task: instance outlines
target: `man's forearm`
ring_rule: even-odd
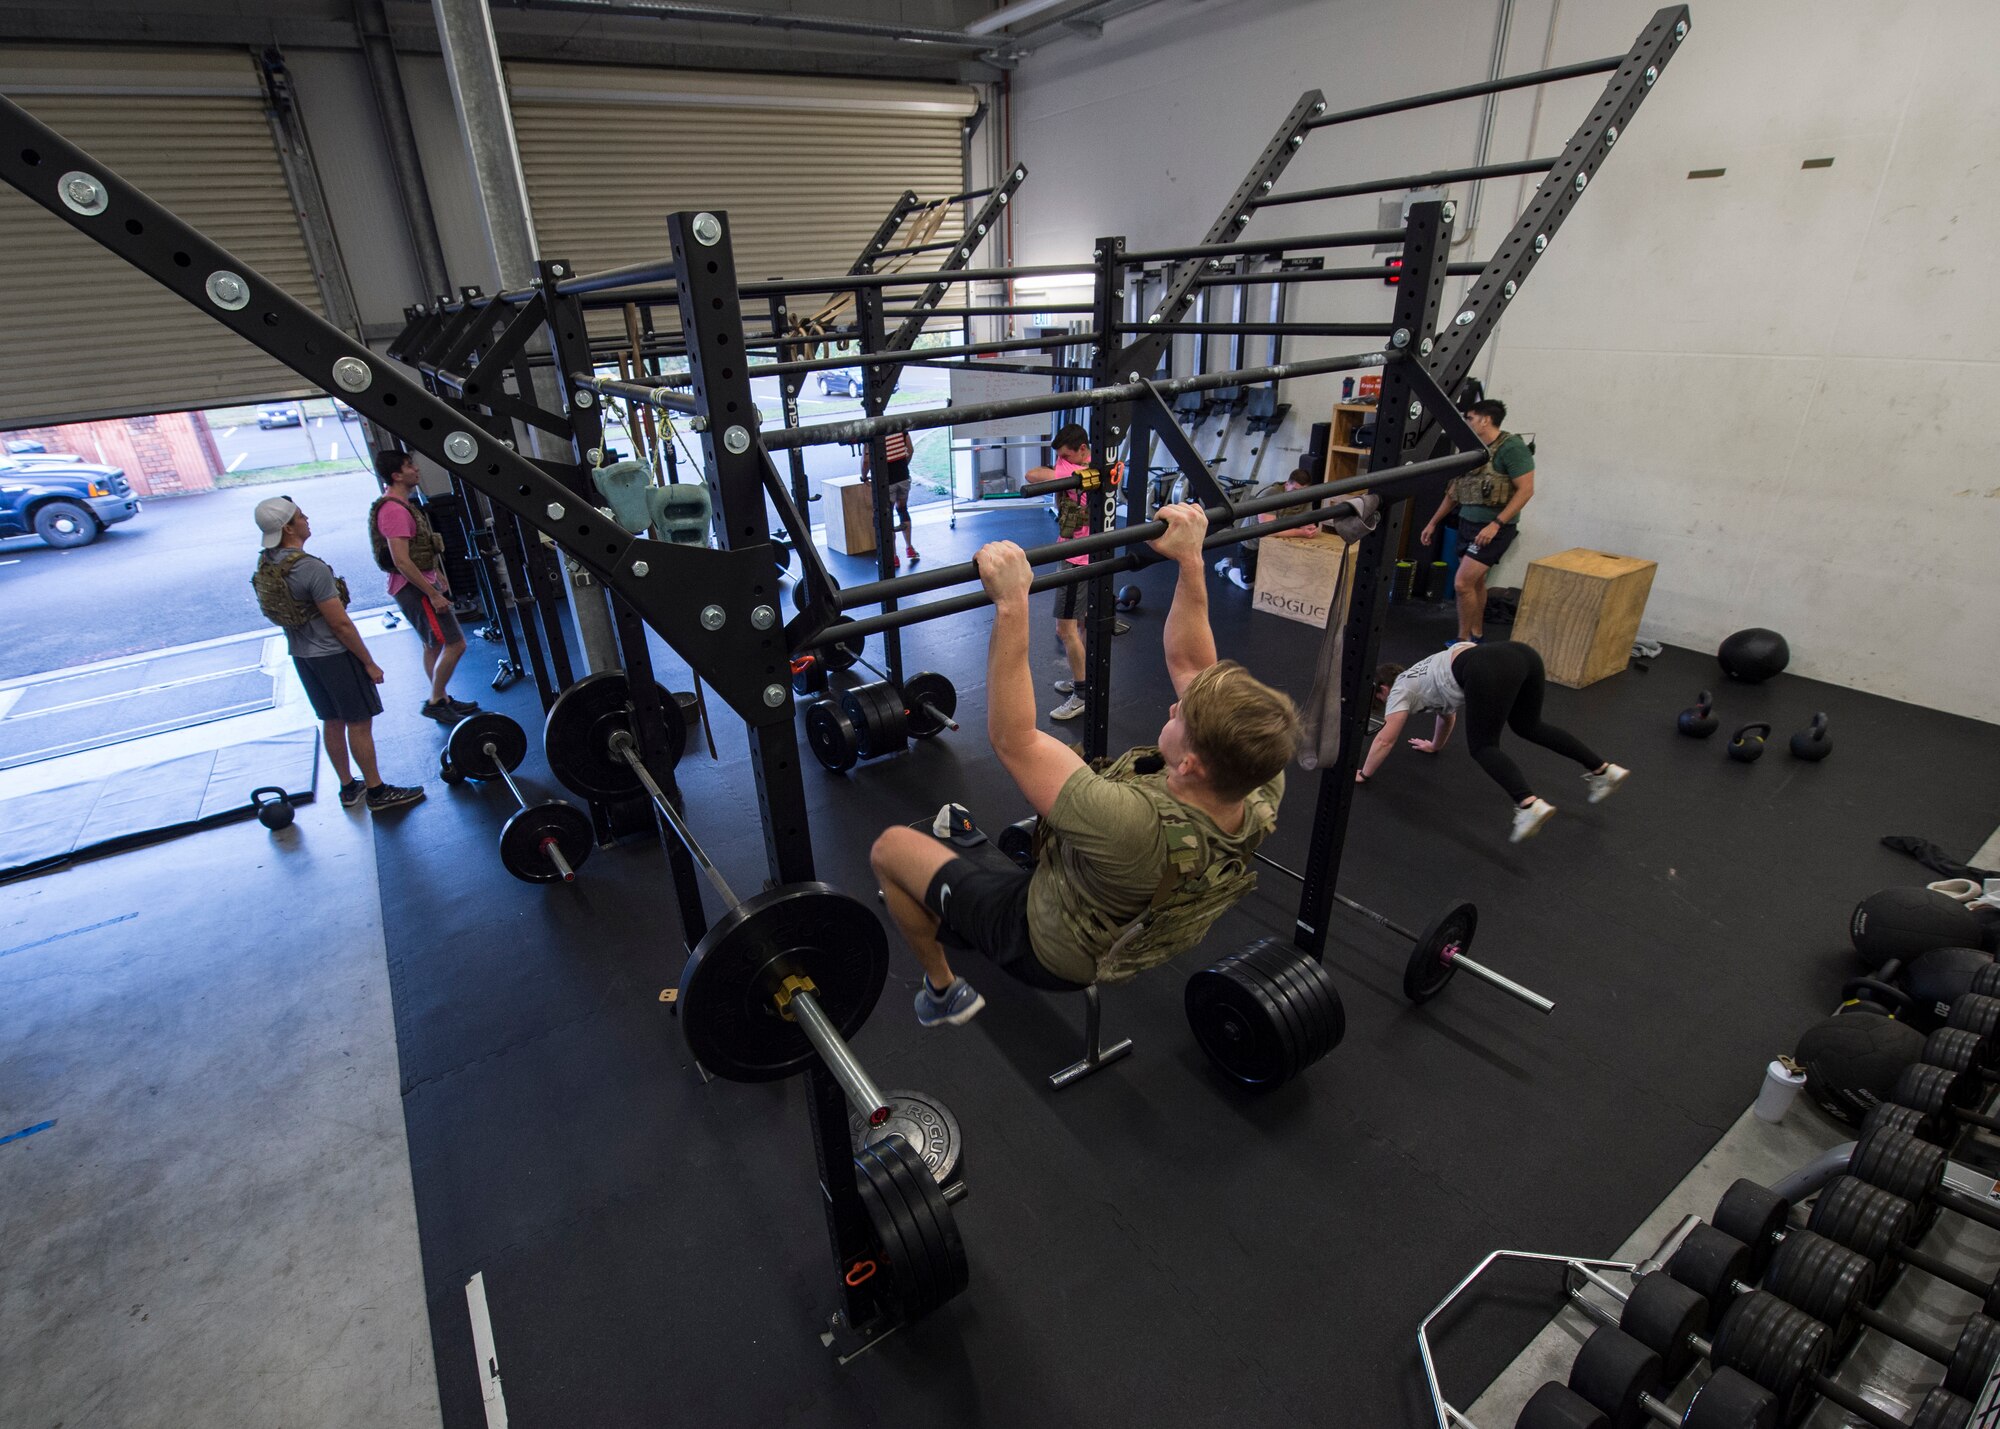
[[[1437,511],[1428,524],[1434,527],[1442,523],[1449,515],[1456,505],[1455,499],[1448,494],[1443,499]]]
[[[329,627],[337,640],[366,665],[373,664],[372,658],[357,628],[351,618],[344,617],[338,621],[329,621]]]
[[[1026,595],[996,605],[989,643],[988,684],[988,738],[997,752],[1033,739],[1038,728],[1032,675],[1028,657],[1030,615]]]
[[[438,584],[429,573],[424,572],[415,566],[413,562],[406,557],[393,558],[393,563],[404,577],[421,588],[430,589],[439,589]]]
[[[1206,579],[1201,553],[1197,552],[1181,559],[1176,587],[1164,627],[1163,646],[1170,675],[1197,673],[1215,663],[1217,657],[1209,621]]]
[[[1510,500],[1501,510],[1495,518],[1498,523],[1505,524],[1515,521],[1532,496],[1532,489],[1524,490],[1517,490]]]

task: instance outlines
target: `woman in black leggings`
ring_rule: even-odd
[[[1516,843],[1535,834],[1556,809],[1533,792],[1516,763],[1498,745],[1503,728],[1582,765],[1591,803],[1599,802],[1617,789],[1629,771],[1600,758],[1571,733],[1542,720],[1542,704],[1546,681],[1542,658],[1530,645],[1512,641],[1487,644],[1459,643],[1406,669],[1389,663],[1377,670],[1376,700],[1384,705],[1384,722],[1356,775],[1357,783],[1369,780],[1395,747],[1409,715],[1423,709],[1437,712],[1433,739],[1412,738],[1409,745],[1428,755],[1441,751],[1455,727],[1461,708],[1465,713],[1471,755],[1506,792],[1516,807],[1510,840]]]

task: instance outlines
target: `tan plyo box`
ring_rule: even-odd
[[[1352,547],[1338,536],[1324,532],[1305,539],[1264,537],[1259,542],[1257,575],[1253,591],[1253,608],[1324,629],[1331,613],[1335,619],[1345,619],[1347,604],[1344,595],[1337,611],[1330,610],[1341,576],[1341,566],[1346,563],[1350,577],[1358,547]]]
[[[1548,679],[1565,687],[1582,688],[1626,669],[1657,568],[1656,562],[1579,548],[1575,548],[1530,562],[1512,637],[1533,647],[1543,656]]]
[[[837,504],[839,515],[829,512],[825,520],[828,543],[835,551],[852,556],[871,554],[876,550],[872,486],[865,476],[853,475],[823,480],[830,505]]]

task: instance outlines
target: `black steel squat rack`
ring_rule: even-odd
[[[1120,238],[1102,238],[1085,265],[971,269],[972,246],[1025,175],[1018,170],[984,199],[942,275],[869,272],[893,242],[891,221],[847,276],[738,283],[724,214],[689,211],[667,217],[670,260],[589,276],[545,259],[530,287],[488,299],[475,292],[415,310],[390,362],[350,339],[11,102],[0,97],[0,178],[449,471],[494,508],[503,558],[538,598],[552,669],[537,673],[545,693],[572,676],[553,627],[559,572],[532,559],[538,532],[610,593],[640,757],[658,785],[678,800],[665,728],[645,638],[650,626],[747,725],[772,881],[806,883],[814,872],[790,681],[791,656],[870,622],[883,629],[982,603],[965,595],[898,612],[898,599],[972,577],[964,566],[837,591],[811,545],[798,465],[789,490],[770,455],[822,441],[871,442],[878,472],[884,435],[1028,411],[1089,410],[1094,445],[1105,461],[1145,428],[1157,433],[1221,527],[1256,513],[1260,503],[1231,503],[1176,427],[1164,396],[1361,367],[1384,368],[1377,435],[1367,474],[1305,492],[1318,501],[1364,487],[1396,499],[1391,515],[1363,540],[1346,628],[1329,621],[1320,661],[1340,674],[1345,722],[1338,761],[1322,772],[1296,942],[1320,957],[1363,736],[1392,563],[1410,495],[1484,459],[1451,400],[1483,344],[1688,31],[1688,10],[1660,9],[1626,54],[1334,113],[1317,90],[1302,96],[1196,246],[1129,252]],[[690,381],[621,393],[657,410],[690,417],[716,514],[714,546],[681,545],[629,534],[598,513],[588,470],[604,441],[586,307],[673,301]],[[1094,275],[1089,334],[1062,339],[1094,348],[1090,388],[934,412],[884,413],[899,362],[951,283],[1081,272]],[[1180,379],[1161,377],[1172,333],[1202,289],[1259,282],[1380,278],[1379,268],[1325,269],[1256,276],[1222,271],[1225,258],[1371,245],[1402,242],[1401,283],[1380,350]],[[1530,85],[1605,73],[1604,93],[1560,154],[1531,166],[1498,164],[1283,195],[1274,186],[1313,130]],[[1441,315],[1446,277],[1471,267],[1446,262],[1450,204],[1415,203],[1404,228],[1254,242],[1240,237],[1256,210],[1283,204],[1545,169],[1539,190],[1448,321]],[[813,370],[812,343],[789,332],[785,297],[851,292],[868,375],[865,418],[802,428],[789,401],[786,427],[760,432],[746,353],[743,300],[767,301],[771,344],[792,374]],[[1108,734],[1110,576],[1144,560],[1146,480],[1134,473],[1121,526],[1108,486],[1090,502],[1092,537],[1038,553],[1050,565],[1087,550],[1091,563],[1038,578],[1038,588],[1082,579],[1090,589],[1086,754],[1103,753]],[[868,1246],[839,1083],[819,1064],[808,1069],[809,1106],[836,1261],[847,1268]],[[696,872],[683,843],[662,828],[688,943],[708,930]],[[785,620],[766,498],[778,512],[805,573],[807,608]],[[1142,317],[1128,300],[1136,267],[1167,263],[1163,299]],[[516,449],[518,427],[536,427],[567,447],[566,458],[531,460]],[[867,1284],[842,1286],[848,1325],[868,1324],[880,1310]],[[917,286],[922,296],[894,315],[881,303],[885,290]],[[538,364],[551,371],[560,400],[550,407],[534,393]],[[880,605],[882,614],[841,621],[858,604]],[[1219,542],[1253,533],[1254,523],[1214,533]],[[886,502],[877,504],[878,538],[886,537]]]

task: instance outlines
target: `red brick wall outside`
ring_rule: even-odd
[[[40,440],[51,453],[72,453],[124,469],[135,494],[149,498],[211,491],[222,464],[207,424],[200,413],[171,413],[158,415],[11,431],[7,438]]]

